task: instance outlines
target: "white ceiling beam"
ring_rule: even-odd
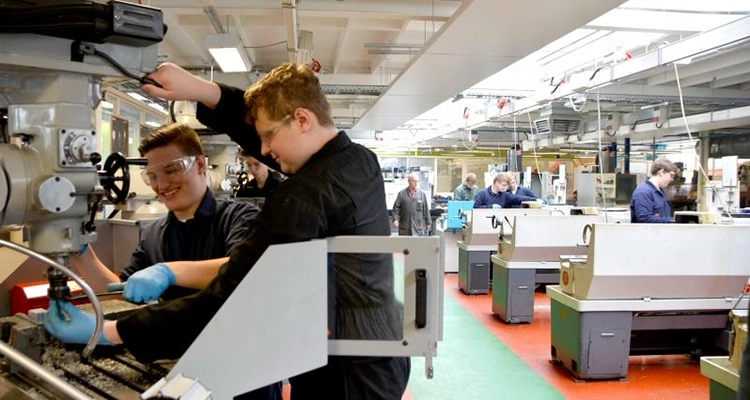
[[[286,42],[289,62],[294,63],[296,62],[296,56],[299,45],[297,10],[296,0],[281,0],[282,11],[283,15],[286,33]]]
[[[340,33],[335,52],[333,62],[333,74],[337,74],[340,69],[340,65],[343,58],[344,47],[347,41],[349,32],[348,26],[349,24],[349,20],[347,20],[347,28]]]
[[[750,65],[748,64],[741,65],[723,68],[708,72],[707,72],[682,79],[680,83],[683,87],[687,87],[699,85],[739,75],[750,73]]]
[[[388,54],[379,54],[372,58],[370,65],[370,69],[371,73],[376,73],[385,70],[385,74],[396,75],[398,74],[393,74],[388,65],[383,64],[387,64]],[[395,35],[389,42],[393,43],[397,42],[402,33],[405,31],[409,24],[409,21],[402,21],[400,28],[398,31],[399,33]],[[386,82],[390,84],[390,79]],[[400,69],[397,73],[401,73]]]
[[[711,83],[710,87],[714,89],[718,89],[740,84],[750,81],[750,73],[746,74],[738,75],[722,79],[718,79]]]
[[[168,37],[163,42],[159,44],[160,55],[169,55],[168,61],[173,61],[177,58],[192,59],[190,64],[208,64],[207,60],[212,59],[201,37],[199,42],[196,37],[186,30],[177,22],[177,18],[172,14],[164,14],[164,21],[169,27]],[[199,58],[191,57],[195,52],[198,48],[203,56]]]
[[[750,49],[734,51],[732,57],[718,57],[695,63],[678,65],[678,71],[681,79],[683,79],[697,75],[708,73],[720,69],[731,67],[740,64],[750,62]],[[647,79],[647,84],[650,86],[661,85],[667,83],[673,83],[676,79],[676,75],[672,67],[661,73],[652,76]]]
[[[673,11],[665,11],[619,8],[597,18],[584,27],[594,29],[603,29],[621,31],[664,32],[700,32],[710,28],[725,24],[737,19],[738,15],[730,15],[719,13],[710,14],[698,13],[689,13]]]
[[[678,96],[677,87],[655,87],[636,84],[625,84],[623,85],[611,85],[598,89],[600,94],[630,96]],[[747,99],[748,94],[742,90],[728,89],[714,89],[702,87],[683,87],[683,96],[687,98],[713,98],[736,99]],[[589,98],[595,100],[596,96],[596,89],[588,91]]]
[[[239,15],[234,14],[231,18],[234,28],[231,32],[239,32],[240,42],[244,50],[250,61],[253,65],[258,62],[258,58],[256,50],[248,47],[248,43],[252,43],[241,23],[241,19]]]
[[[544,0],[530,0],[522,2],[506,2],[494,0],[474,0],[470,2],[463,2],[453,18],[426,44],[425,48],[398,77],[378,100],[360,119],[354,129],[383,130],[392,129],[440,104],[446,99],[485,79],[515,62],[621,4],[623,0],[600,0],[593,2],[585,0],[569,0],[565,2],[551,2]],[[520,36],[524,40],[512,40]]]
[[[305,0],[298,5],[300,11],[323,12],[359,15],[366,14],[371,14],[389,16],[411,16],[445,18],[450,18],[457,8],[461,5],[461,1],[444,1],[438,0],[434,1],[416,0],[382,0],[378,1],[364,0],[331,1],[327,0]],[[219,0],[214,2],[216,7],[223,10],[227,9],[236,10],[279,10],[278,2],[266,0]],[[149,5],[158,8],[181,12],[193,12],[200,13],[205,4],[205,0],[153,0]]]

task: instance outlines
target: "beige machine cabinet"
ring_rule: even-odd
[[[497,252],[499,237],[512,234],[513,228],[512,219],[517,216],[537,215],[535,216],[570,215],[570,207],[564,206],[548,206],[541,208],[509,208],[493,209],[487,208],[473,209],[467,225],[462,232],[464,240],[457,242],[458,249],[459,287],[466,294],[487,294],[492,284],[492,267],[491,256]]]
[[[535,287],[542,284],[558,284],[560,267],[559,258],[563,255],[583,255],[589,250],[583,244],[582,233],[586,225],[604,221],[604,217],[579,215],[573,216],[545,216],[530,215],[513,217],[511,235],[503,235],[500,252],[492,257],[493,278],[492,307],[493,314],[508,323],[532,322],[533,318]]]

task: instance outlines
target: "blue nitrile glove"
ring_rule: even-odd
[[[139,271],[130,276],[126,282],[123,292],[123,295],[126,300],[136,303],[142,303],[157,300],[167,288],[175,283],[176,278],[172,270],[165,263],[157,263],[157,264]]]
[[[495,209],[501,209],[502,207],[501,205],[497,204],[492,204],[492,208]]]
[[[77,256],[83,256],[87,251],[89,247],[89,245],[90,244],[87,243],[83,244],[78,252],[77,251]]]
[[[47,331],[62,342],[66,343],[87,344],[94,332],[96,325],[96,320],[95,316],[79,309],[74,305],[66,301],[62,301],[52,300],[46,314],[44,326]],[[97,343],[100,345],[114,345],[101,333]]]

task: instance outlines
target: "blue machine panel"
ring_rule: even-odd
[[[462,229],[466,221],[466,217],[464,213],[472,210],[474,206],[474,201],[448,201],[447,218],[447,222],[446,229],[454,229],[458,230]]]

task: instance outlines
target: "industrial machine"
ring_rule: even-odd
[[[442,334],[442,276],[437,237],[412,238],[370,237],[338,238],[275,246],[270,248],[179,361],[170,360],[147,365],[137,361],[120,347],[95,348],[105,314],[113,318],[136,307],[123,301],[100,301],[88,285],[67,267],[70,257],[97,239],[101,226],[95,218],[103,203],[116,204],[128,198],[130,178],[128,160],[117,154],[104,158],[98,152],[99,133],[94,125],[94,111],[101,98],[102,86],[123,81],[123,75],[146,83],[142,76],[157,66],[157,46],[165,31],[160,10],[132,3],[49,0],[38,6],[34,1],[5,3],[0,20],[0,112],[7,116],[0,148],[0,224],[3,230],[24,228],[9,236],[15,240],[0,240],[0,255],[4,262],[0,272],[0,397],[19,399],[131,399],[164,396],[175,398],[228,398],[324,365],[329,354],[372,356],[385,355],[426,357],[425,369],[429,377],[433,374],[431,360]],[[362,341],[328,340],[326,332],[328,259],[354,253],[394,254],[395,292],[403,307],[403,331],[400,337],[385,341]],[[13,315],[8,311],[9,286],[41,277],[46,264],[48,285],[33,285],[33,290],[46,292],[49,298],[79,302],[79,290],[86,296],[97,319],[97,328],[87,346],[63,345],[46,333],[42,324],[46,310],[34,309]],[[218,164],[230,164],[232,157],[225,142],[207,143],[207,151],[220,148]],[[111,246],[129,254],[138,239],[134,234],[129,242],[117,242]],[[278,364],[264,362],[248,372],[246,359],[281,360]],[[188,397],[200,385],[202,397]],[[108,245],[98,243],[102,255]],[[29,242],[27,248],[14,242]],[[28,30],[39,29],[44,35]]]
[[[491,255],[497,253],[500,235],[508,235],[512,233],[512,225],[509,220],[515,216],[534,215],[569,214],[569,207],[555,207],[551,206],[537,209],[529,208],[474,209],[462,232],[463,240],[457,242],[459,262],[459,287],[465,294],[488,294],[491,283]]]
[[[750,251],[744,240],[750,232],[749,226],[657,224],[595,224],[586,228],[588,251],[586,255],[564,259],[561,263],[560,286],[547,286],[547,293],[551,299],[551,340],[552,360],[561,364],[577,378],[586,379],[624,378],[628,375],[628,355],[661,354],[689,354],[695,356],[728,351],[726,328],[730,309],[747,309],[747,300],[739,297],[750,273],[747,264]]]
[[[507,323],[533,322],[535,288],[539,285],[558,284],[560,274],[560,256],[585,255],[588,249],[582,245],[583,241],[581,235],[584,227],[589,224],[604,222],[604,218],[600,216],[525,215],[513,217],[511,233],[502,235],[499,252],[491,257],[493,272],[492,312]]]
[[[443,252],[443,263],[445,267],[444,272],[458,272],[458,248],[457,244],[462,238],[462,231],[467,222],[475,201],[447,201],[447,212],[442,214],[436,222],[436,228],[435,230],[441,241],[441,248]]]
[[[709,379],[709,392],[711,400],[736,399],[740,384],[740,375],[742,367],[744,351],[748,334],[748,310],[733,310],[729,313],[732,323],[733,340],[729,343],[731,344],[728,356],[715,356],[701,357],[700,362],[700,366],[701,374]]]
[[[95,335],[79,356],[56,347],[39,324],[39,313],[20,314],[1,318],[2,332],[0,351],[3,355],[0,384],[14,398],[26,398],[30,390],[48,398],[84,398],[99,393],[111,393],[109,398],[128,397],[120,389],[127,391],[148,387],[150,378],[163,373],[159,369],[132,364],[124,369],[141,371],[142,380],[131,386],[115,386],[109,378],[101,387],[83,371],[98,368],[99,356],[92,356],[103,318],[102,306],[88,285],[67,268],[70,256],[97,238],[95,218],[102,203],[116,204],[124,201],[129,193],[130,174],[127,161],[122,155],[112,154],[105,158],[98,151],[99,134],[94,126],[94,111],[101,99],[103,85],[121,82],[125,79],[142,79],[141,74],[152,71],[157,64],[157,46],[166,31],[160,10],[134,4],[115,2],[106,3],[49,1],[40,5],[33,2],[13,2],[5,4],[0,19],[0,77],[3,95],[0,99],[0,109],[7,118],[0,147],[0,199],[0,224],[4,230],[24,226],[29,249],[5,240],[2,245],[33,259],[41,277],[42,266],[46,264],[47,294],[50,299],[71,299],[70,277],[91,300],[91,306],[98,319]],[[62,376],[91,384],[91,390],[78,389],[63,380]],[[45,361],[50,369],[61,359],[68,366],[61,375],[41,366]],[[108,358],[112,372],[124,364]],[[16,262],[6,268],[19,268],[33,263]],[[4,271],[7,277],[16,271]]]

